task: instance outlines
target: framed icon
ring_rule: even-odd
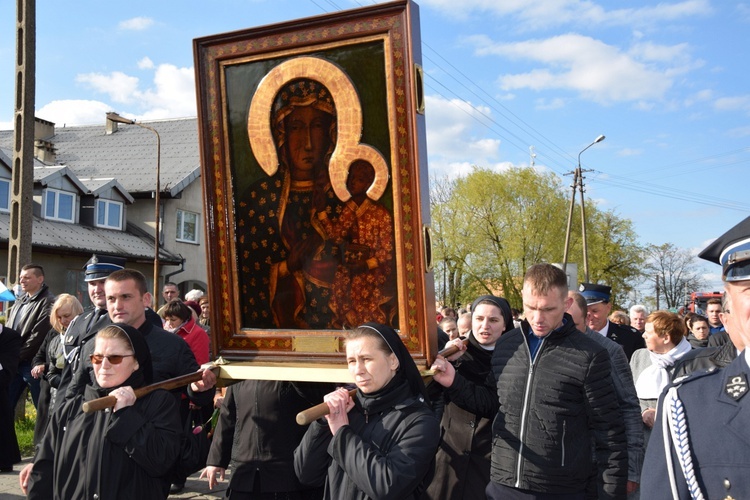
[[[370,320],[395,327],[418,364],[427,365],[436,353],[435,307],[429,236],[429,203],[417,6],[409,1],[401,1],[194,40],[198,94],[201,155],[207,230],[213,352],[229,359],[332,363],[342,363],[344,332]]]

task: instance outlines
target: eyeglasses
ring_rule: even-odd
[[[102,363],[105,357],[111,365],[118,365],[122,362],[124,358],[129,357],[133,357],[135,354],[117,355],[107,355],[93,354],[89,356],[92,363],[98,365]]]

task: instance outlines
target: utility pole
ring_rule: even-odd
[[[586,224],[584,198],[583,171],[581,168],[581,154],[589,148],[605,139],[605,135],[599,135],[594,141],[579,152],[577,168],[572,172],[574,176],[573,182],[571,186],[572,190],[566,232],[563,261],[563,271],[567,272],[568,254],[573,214],[574,210],[576,190],[579,190],[580,194],[581,211],[584,272],[585,282],[589,281],[587,244],[586,233]]]
[[[31,262],[32,248],[32,226],[34,139],[35,84],[35,65],[36,61],[35,24],[36,17],[35,0],[17,0],[16,35],[15,96],[14,131],[10,209],[10,221],[7,275],[8,284],[17,280],[22,266]]]

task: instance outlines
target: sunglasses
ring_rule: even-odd
[[[92,363],[98,365],[102,363],[105,357],[111,365],[118,365],[122,362],[124,358],[129,357],[133,357],[135,354],[117,355],[107,355],[93,354],[89,356]]]

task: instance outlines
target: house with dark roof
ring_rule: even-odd
[[[88,299],[82,268],[93,252],[126,257],[127,266],[143,271],[152,288],[156,207],[155,203],[157,150],[155,133],[141,127],[119,124],[103,117],[101,125],[62,127],[38,118],[35,123],[34,193],[33,202],[32,261],[45,267],[45,279],[54,293],[73,293],[86,304]],[[165,280],[177,283],[183,294],[195,287],[207,291],[206,258],[197,118],[145,122],[159,133],[161,145],[159,159],[160,181],[159,212],[161,221],[159,246],[160,286]],[[0,271],[6,268],[9,234],[13,131],[0,131]],[[16,277],[5,277],[6,284],[16,283]]]

